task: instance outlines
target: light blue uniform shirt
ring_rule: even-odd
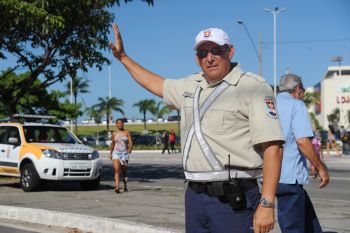
[[[279,183],[288,184],[295,184],[296,182],[300,184],[305,184],[309,183],[306,159],[298,148],[295,140],[306,137],[312,137],[313,133],[312,128],[305,103],[302,101],[294,98],[287,92],[283,92],[277,95],[276,100],[277,109],[285,139],[280,180]]]

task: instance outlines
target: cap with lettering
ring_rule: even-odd
[[[194,50],[195,50],[203,43],[209,41],[213,42],[221,46],[225,44],[230,45],[229,37],[228,37],[227,33],[222,30],[223,29],[215,28],[209,28],[199,32],[195,39],[195,43]]]

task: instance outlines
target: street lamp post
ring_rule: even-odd
[[[274,20],[274,95],[276,96],[277,93],[276,88],[276,15],[281,12],[286,11],[286,8],[278,9],[280,8],[276,7],[273,9],[266,9],[265,7],[264,11],[269,13],[273,14]]]
[[[259,75],[262,76],[262,58],[261,54],[259,54],[256,47],[248,30],[248,29],[243,21],[239,20],[236,22],[241,25],[242,25],[246,32],[251,43],[258,58],[259,64]]]

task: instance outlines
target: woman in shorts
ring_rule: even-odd
[[[110,147],[110,159],[113,160],[115,187],[114,191],[117,193],[120,193],[119,188],[119,184],[120,170],[123,174],[124,188],[124,192],[128,192],[127,185],[127,179],[128,181],[127,172],[129,156],[132,150],[132,140],[130,132],[124,128],[124,123],[123,119],[116,119],[116,131],[112,135],[112,141]]]
[[[327,153],[327,158],[331,157],[330,156],[330,150],[335,150],[336,153],[339,158],[341,155],[338,150],[337,148],[337,144],[335,138],[335,130],[333,126],[331,125],[329,125],[329,129],[327,135],[327,143],[326,147]]]

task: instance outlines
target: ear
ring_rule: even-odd
[[[195,59],[198,66],[200,66],[200,61],[197,55],[195,55]]]
[[[229,56],[230,61],[233,57],[234,53],[234,49],[233,45],[230,45],[229,48],[229,53],[228,51],[229,55]]]

